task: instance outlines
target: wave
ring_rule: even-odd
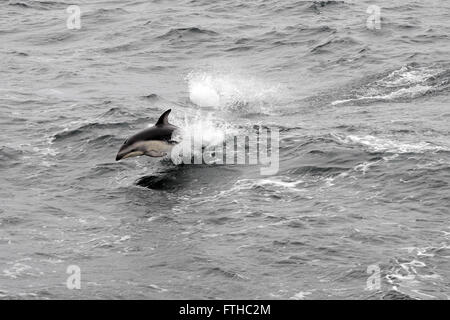
[[[162,98],[158,95],[154,93],[153,93],[140,97],[143,99],[152,101],[161,100]]]
[[[314,46],[310,51],[313,53],[321,53],[333,51],[338,49],[339,48],[345,48],[360,44],[362,44],[359,42],[351,37],[340,37],[334,36],[330,39],[327,39],[327,40],[319,44]]]
[[[222,276],[222,277],[234,280],[247,280],[249,279],[245,276],[235,271],[230,270],[226,270],[220,267],[207,267],[204,273],[205,276],[211,276],[209,275],[216,276]]]
[[[446,298],[442,291],[439,284],[442,283],[442,277],[434,266],[428,264],[429,256],[423,254],[417,253],[404,258],[393,259],[385,277],[387,281],[392,287],[393,291],[397,292],[415,299],[439,299]],[[443,245],[440,249],[448,250],[448,245]]]
[[[302,25],[298,26],[289,26],[284,29],[291,32],[293,32],[292,31],[297,33],[301,36],[308,38],[321,35],[324,34],[332,35],[337,33],[337,29],[329,26],[327,25],[313,26],[309,26]]]
[[[53,135],[52,141],[59,141],[90,132],[94,130],[102,130],[120,127],[125,127],[131,123],[118,122],[116,123],[103,123],[96,122],[84,124],[74,129],[69,129],[67,128],[62,131],[57,133]]]
[[[170,176],[168,177],[165,175],[149,175],[147,176],[141,177],[136,181],[136,185],[147,188],[155,190],[157,190],[174,191],[180,189],[180,187],[178,183],[175,179]]]
[[[87,144],[93,147],[99,147],[105,144],[112,145],[112,146],[117,145],[119,145],[124,140],[119,138],[114,135],[109,134],[105,134],[105,135],[98,136],[87,140]]]
[[[96,23],[102,22],[106,22],[116,20],[119,18],[119,15],[127,14],[131,13],[125,9],[117,7],[113,7],[115,8],[100,8],[90,11],[83,13],[83,18],[96,19]]]
[[[1,164],[13,161],[19,160],[20,156],[23,155],[23,151],[21,150],[17,150],[6,146],[2,146],[1,148],[0,146],[0,162]]]
[[[396,290],[389,290],[387,293],[383,294],[382,299],[385,300],[416,300],[416,299],[408,295],[403,293]]]
[[[111,108],[100,115],[101,118],[108,117],[112,117],[116,118],[120,116],[133,116],[131,113],[118,107],[113,107]],[[110,102],[111,101],[106,101],[102,104],[109,104]],[[144,97],[147,98],[147,97],[148,96]]]
[[[337,141],[343,144],[356,145],[360,145],[366,148],[368,152],[377,153],[416,153],[420,154],[430,152],[450,151],[449,147],[434,144],[429,142],[421,141],[412,143],[410,142],[405,142],[376,137],[371,135],[362,136],[352,135],[347,136],[343,137],[339,135],[335,134],[333,135],[337,140]]]
[[[344,1],[329,0],[325,1],[313,1],[313,3],[308,7],[311,9],[317,10],[320,8],[321,8],[338,5],[346,4],[346,2]]]
[[[9,278],[16,279],[20,277],[27,277],[31,276],[33,277],[38,276],[38,274],[36,270],[35,272],[31,266],[21,262],[17,262],[10,266],[9,266],[3,270],[3,276]]]
[[[218,34],[217,32],[211,30],[201,29],[197,27],[190,27],[186,28],[178,28],[170,29],[168,32],[156,38],[161,39],[168,39],[172,40],[177,39],[187,39],[196,38],[204,36],[209,36],[207,37],[219,35]]]
[[[107,15],[111,14],[115,15],[120,14],[126,14],[130,12],[122,8],[116,7],[114,8],[100,8],[92,13],[94,14],[92,15]]]
[[[340,177],[352,176],[356,173],[358,177],[376,168],[385,168],[386,162],[397,162],[405,160],[405,154],[408,160],[417,155],[427,155],[427,159],[437,153],[443,154],[450,151],[450,145],[420,140],[416,141],[410,138],[386,137],[381,137],[370,135],[332,133],[320,136],[303,136],[301,140],[285,137],[280,142],[280,168],[282,173],[290,177],[300,177],[309,181],[313,178],[328,179],[327,184],[331,186],[335,178]],[[428,162],[423,168],[428,173],[420,172],[421,176],[437,170],[445,170],[448,166],[440,162]],[[440,185],[442,181],[436,181],[436,185]]]
[[[299,188],[300,185],[304,185],[305,182],[302,180],[294,180],[291,178],[278,176],[265,179],[241,179],[235,182],[235,186],[239,191],[246,190],[261,190],[277,192],[279,191],[284,192],[294,192],[294,193],[307,191],[303,188]]]
[[[8,4],[9,6],[22,8],[31,9],[45,10],[58,9],[65,8],[71,4],[66,2],[44,1],[38,1],[34,0],[32,1],[28,0],[24,0],[22,1],[10,1]]]
[[[450,89],[450,70],[444,66],[440,65],[430,65],[422,66],[416,63],[411,63],[382,76],[378,79],[360,87],[354,90],[349,96],[344,99],[336,100],[331,103],[333,105],[352,103],[369,103],[375,101],[406,101],[430,94],[435,94]]]
[[[64,42],[66,41],[75,39],[76,37],[72,34],[62,31],[60,32],[48,33],[44,33],[37,35],[31,35],[27,36],[27,40],[28,38],[33,44],[40,45],[54,44]],[[46,70],[48,69],[44,69],[42,70]]]
[[[98,115],[97,121],[87,120],[72,121],[64,125],[64,130],[54,133],[51,140],[54,141],[60,141],[82,135],[91,134],[94,132],[100,132],[104,135],[106,129],[127,128],[137,124],[142,124],[144,129],[146,124],[156,122],[157,118],[150,120],[145,117],[136,117],[136,115],[118,107],[113,107]],[[106,100],[103,104],[108,104],[111,102]],[[108,118],[113,120],[110,122],[107,121]],[[133,120],[128,121],[128,119],[133,118]]]

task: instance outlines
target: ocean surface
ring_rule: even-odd
[[[183,299],[448,299],[450,295],[450,1],[424,1],[390,0],[368,1],[274,1],[146,0],[58,1],[4,0],[0,2],[0,175],[0,299],[53,299]],[[168,159],[141,157],[115,162],[115,155],[126,138],[156,122],[160,114],[171,107],[170,121],[190,134],[199,135],[212,144],[252,133],[256,125],[279,129],[279,171],[273,175],[261,175],[259,165],[175,165]],[[78,5],[81,10],[81,29],[68,29],[68,5]],[[70,290],[67,285],[69,265],[80,267],[82,288]],[[369,5],[380,6],[380,29],[368,28]]]

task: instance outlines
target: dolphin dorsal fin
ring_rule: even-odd
[[[171,111],[171,109],[170,109],[166,111],[160,116],[160,117],[156,124],[157,125],[162,125],[169,124],[168,120],[168,116]]]

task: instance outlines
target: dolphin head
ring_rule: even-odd
[[[166,155],[171,149],[173,145],[172,134],[178,128],[168,122],[168,116],[171,111],[171,108],[162,114],[155,125],[140,132],[126,139],[116,156],[116,161],[127,158],[145,155],[153,157],[161,157]]]
[[[144,154],[144,150],[139,146],[129,142],[128,138],[123,144],[119,150],[119,151],[116,156],[116,161],[127,158],[131,157],[140,156]]]

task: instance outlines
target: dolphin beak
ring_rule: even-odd
[[[125,147],[126,146],[122,145],[118,152],[116,156],[116,161],[118,161],[122,159],[126,156],[126,153],[124,151]]]
[[[117,154],[116,157],[116,161],[118,161],[122,159],[126,159],[127,158],[140,156],[144,154],[145,153],[139,150],[135,150],[131,151],[127,150],[126,151],[127,147],[121,147],[121,148]]]

